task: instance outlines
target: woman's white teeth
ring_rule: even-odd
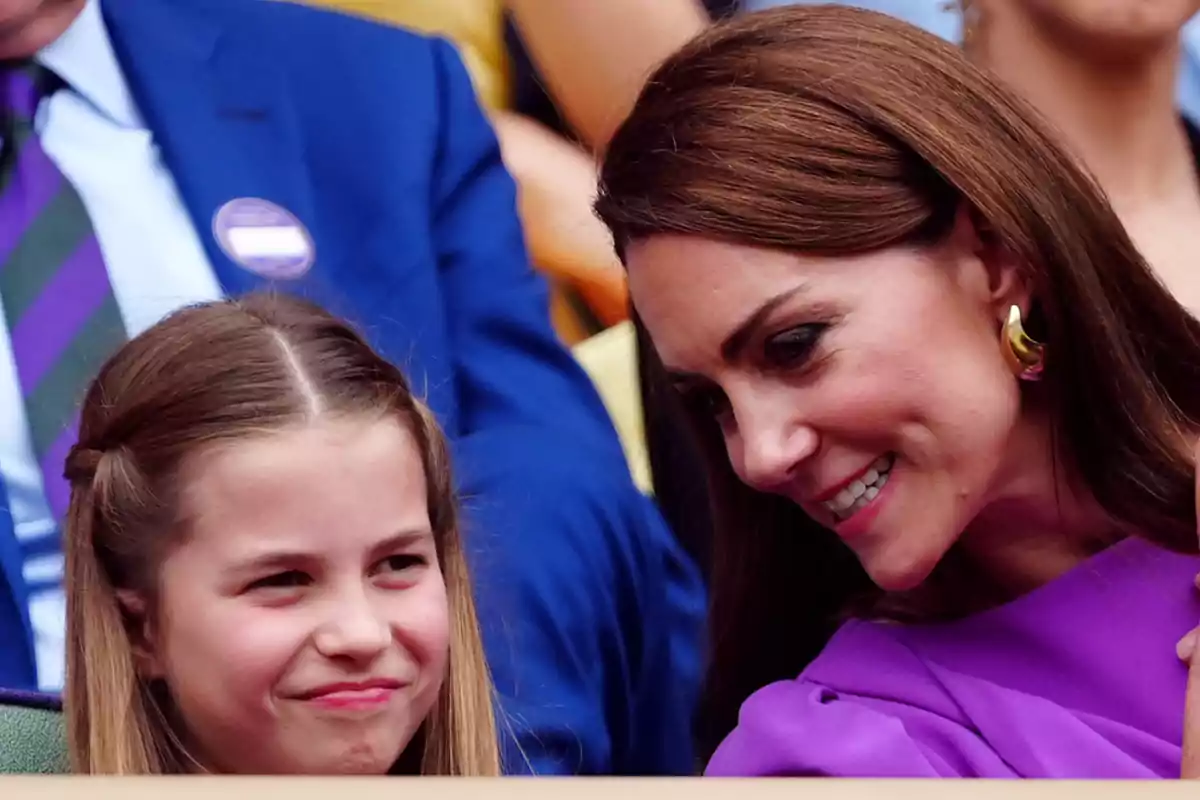
[[[878,459],[865,473],[842,490],[831,500],[824,503],[839,521],[848,518],[876,498],[886,482],[894,462],[892,456],[885,456]]]

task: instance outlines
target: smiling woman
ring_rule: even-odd
[[[1173,646],[1200,618],[1192,441],[1200,427],[1200,325],[1157,282],[1099,191],[1026,105],[939,38],[880,14],[831,5],[750,14],[700,36],[659,67],[606,151],[597,206],[627,267],[633,304],[705,447],[716,522],[707,707],[713,741],[728,734],[707,768],[715,775],[1178,777],[1186,674]]]
[[[443,435],[399,373],[344,324],[295,299],[253,297],[185,308],[131,341],[105,365],[84,402],[79,441],[66,462],[73,493],[65,532],[68,654],[65,706],[74,771],[103,774],[210,772],[245,774],[271,773],[495,775],[500,771],[491,693],[459,534]]]

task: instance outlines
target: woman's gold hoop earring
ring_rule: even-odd
[[[1041,378],[1044,364],[1045,350],[1044,346],[1027,335],[1023,327],[1021,311],[1017,305],[1011,305],[1006,322],[1002,325],[1001,348],[1009,365],[1019,379],[1035,382]]]

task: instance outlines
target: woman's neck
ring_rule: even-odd
[[[1011,498],[994,503],[974,521],[969,532],[961,541],[964,566],[994,589],[1001,600],[1013,599],[1057,579],[1126,535],[1102,513],[1074,499],[1063,498],[1060,507],[1047,507],[1028,498]]]
[[[1195,187],[1195,162],[1185,129],[1176,108],[1175,93],[1180,50],[1178,40],[1152,52],[1138,52],[1118,61],[1100,61],[1097,53],[1107,48],[1093,42],[1076,46],[1058,39],[1020,14],[1016,4],[995,4],[970,47],[971,58],[994,72],[1027,99],[1060,131],[1067,143],[1104,187],[1118,211],[1135,211],[1140,207]]]
[[[1087,490],[1068,478],[1068,460],[1050,458],[1053,439],[1049,422],[1040,415],[1030,413],[1014,433],[1005,463],[996,481],[989,501],[968,527],[959,543],[961,567],[965,567],[984,584],[992,587],[1002,599],[1012,599],[1056,579],[1106,547],[1127,536],[1129,532],[1114,520]]]

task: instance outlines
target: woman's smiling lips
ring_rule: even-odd
[[[894,454],[886,454],[876,458],[862,469],[831,485],[804,504],[827,520],[838,533],[842,534],[846,523],[858,516],[875,502],[889,481],[895,461]]]

